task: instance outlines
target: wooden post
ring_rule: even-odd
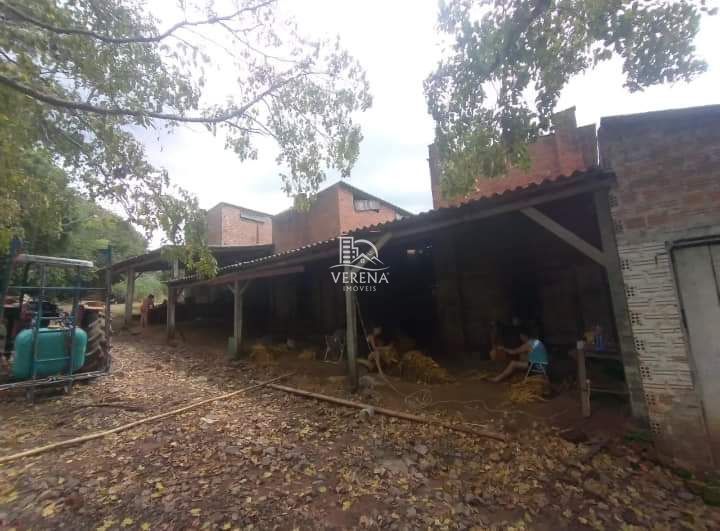
[[[606,269],[612,306],[619,344],[630,401],[632,415],[636,418],[647,423],[648,419],[647,407],[645,402],[640,374],[640,367],[638,355],[635,349],[634,340],[625,295],[625,290],[615,236],[614,225],[611,216],[607,189],[594,191],[594,202],[602,243],[603,251],[606,256]]]
[[[577,354],[577,378],[580,395],[581,408],[582,416],[586,418],[590,416],[591,412],[590,405],[590,386],[588,378],[587,380],[586,360],[585,353],[583,348],[579,348],[576,350]]]
[[[243,283],[239,280],[235,280],[232,287],[230,289],[234,295],[233,331],[233,335],[230,339],[228,348],[230,356],[239,356],[242,351],[243,317],[243,302],[244,294],[252,282],[252,279]]]
[[[110,348],[110,344],[112,340],[112,336],[111,332],[112,328],[112,308],[111,304],[112,286],[112,282],[113,278],[112,273],[112,247],[108,245],[107,252],[107,258],[106,271],[105,286],[106,290],[105,295],[105,336],[108,348],[107,369],[109,370],[109,364],[111,363]]]
[[[125,304],[124,327],[128,329],[131,327],[132,321],[133,306],[134,296],[135,274],[134,268],[130,267],[126,273],[126,295]]]
[[[175,335],[176,319],[176,306],[178,291],[176,287],[168,286],[167,315],[166,321],[167,335],[167,339],[169,340],[173,339]]]
[[[346,324],[346,343],[348,370],[349,387],[352,392],[356,392],[358,388],[357,353],[357,320],[355,294],[353,290],[353,283],[343,285],[345,296]]]
[[[356,295],[353,289],[353,282],[342,285],[345,292],[346,324],[346,344],[348,368],[348,375],[349,385],[351,392],[356,392],[358,388],[357,353],[358,342],[357,333],[357,316]],[[392,233],[389,232],[382,235],[374,244],[378,253],[392,237]],[[353,270],[346,266],[345,270],[348,274]],[[361,266],[365,264],[365,259],[358,262]],[[372,257],[376,254],[372,251],[368,257]]]
[[[243,291],[239,280],[234,281],[234,287],[233,291],[234,295],[234,308],[233,331],[233,339],[231,353],[234,356],[239,356],[241,352],[243,323]]]
[[[168,290],[166,323],[167,339],[170,340],[174,339],[176,328],[176,309],[177,299],[180,292],[179,289],[168,286]],[[179,278],[179,262],[177,259],[173,259],[171,267],[171,277],[173,281]]]

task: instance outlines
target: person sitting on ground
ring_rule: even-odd
[[[144,328],[148,326],[148,316],[149,312],[154,306],[154,294],[149,294],[143,301],[141,308],[141,318],[140,320],[141,328]]]
[[[509,355],[514,356],[518,356],[522,359],[511,361],[504,371],[491,380],[493,382],[499,382],[511,376],[515,371],[522,370],[527,371],[529,363],[541,364],[545,366],[548,364],[548,356],[547,351],[543,343],[537,337],[526,332],[522,332],[520,336],[522,343],[518,348],[510,349],[502,346],[498,347]]]

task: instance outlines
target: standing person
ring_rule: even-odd
[[[510,362],[504,371],[491,380],[493,382],[499,382],[507,378],[514,372],[518,370],[527,370],[530,362],[547,366],[548,362],[548,356],[547,351],[543,343],[536,337],[525,332],[521,332],[520,336],[522,343],[520,346],[514,349],[508,349],[502,346],[497,348],[505,351],[509,355],[515,355],[520,357],[521,359]]]
[[[154,294],[149,294],[143,301],[141,308],[141,318],[140,320],[141,328],[147,327],[148,323],[148,316],[149,312],[154,306]]]

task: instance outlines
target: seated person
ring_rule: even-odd
[[[543,343],[533,335],[524,332],[519,335],[523,343],[517,348],[510,349],[500,346],[499,349],[503,350],[509,355],[515,355],[520,357],[520,360],[510,362],[504,371],[491,380],[493,382],[499,382],[511,376],[514,371],[521,370],[527,371],[529,362],[546,365],[548,364],[548,356],[547,351]]]

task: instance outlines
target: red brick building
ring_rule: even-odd
[[[273,226],[272,215],[243,207],[222,202],[209,209],[207,214],[208,242],[209,246],[240,246],[263,245],[272,243]]]
[[[522,188],[532,183],[538,183],[598,166],[597,139],[594,123],[577,128],[574,106],[566,110],[556,113],[553,117],[554,132],[539,138],[529,146],[530,166],[527,170],[513,167],[509,169],[507,175],[493,179],[477,178],[475,192],[459,198],[449,199],[442,196],[440,177],[440,169],[437,159],[437,153],[433,146],[429,146],[429,158],[433,204],[435,208],[460,203],[468,200],[491,196],[509,190]]]
[[[319,192],[313,200],[308,210],[304,211],[293,208],[284,211],[273,217],[272,232],[272,240],[275,246],[275,252],[280,252],[328,239],[361,227],[394,220],[411,214],[406,210],[341,181]]]

